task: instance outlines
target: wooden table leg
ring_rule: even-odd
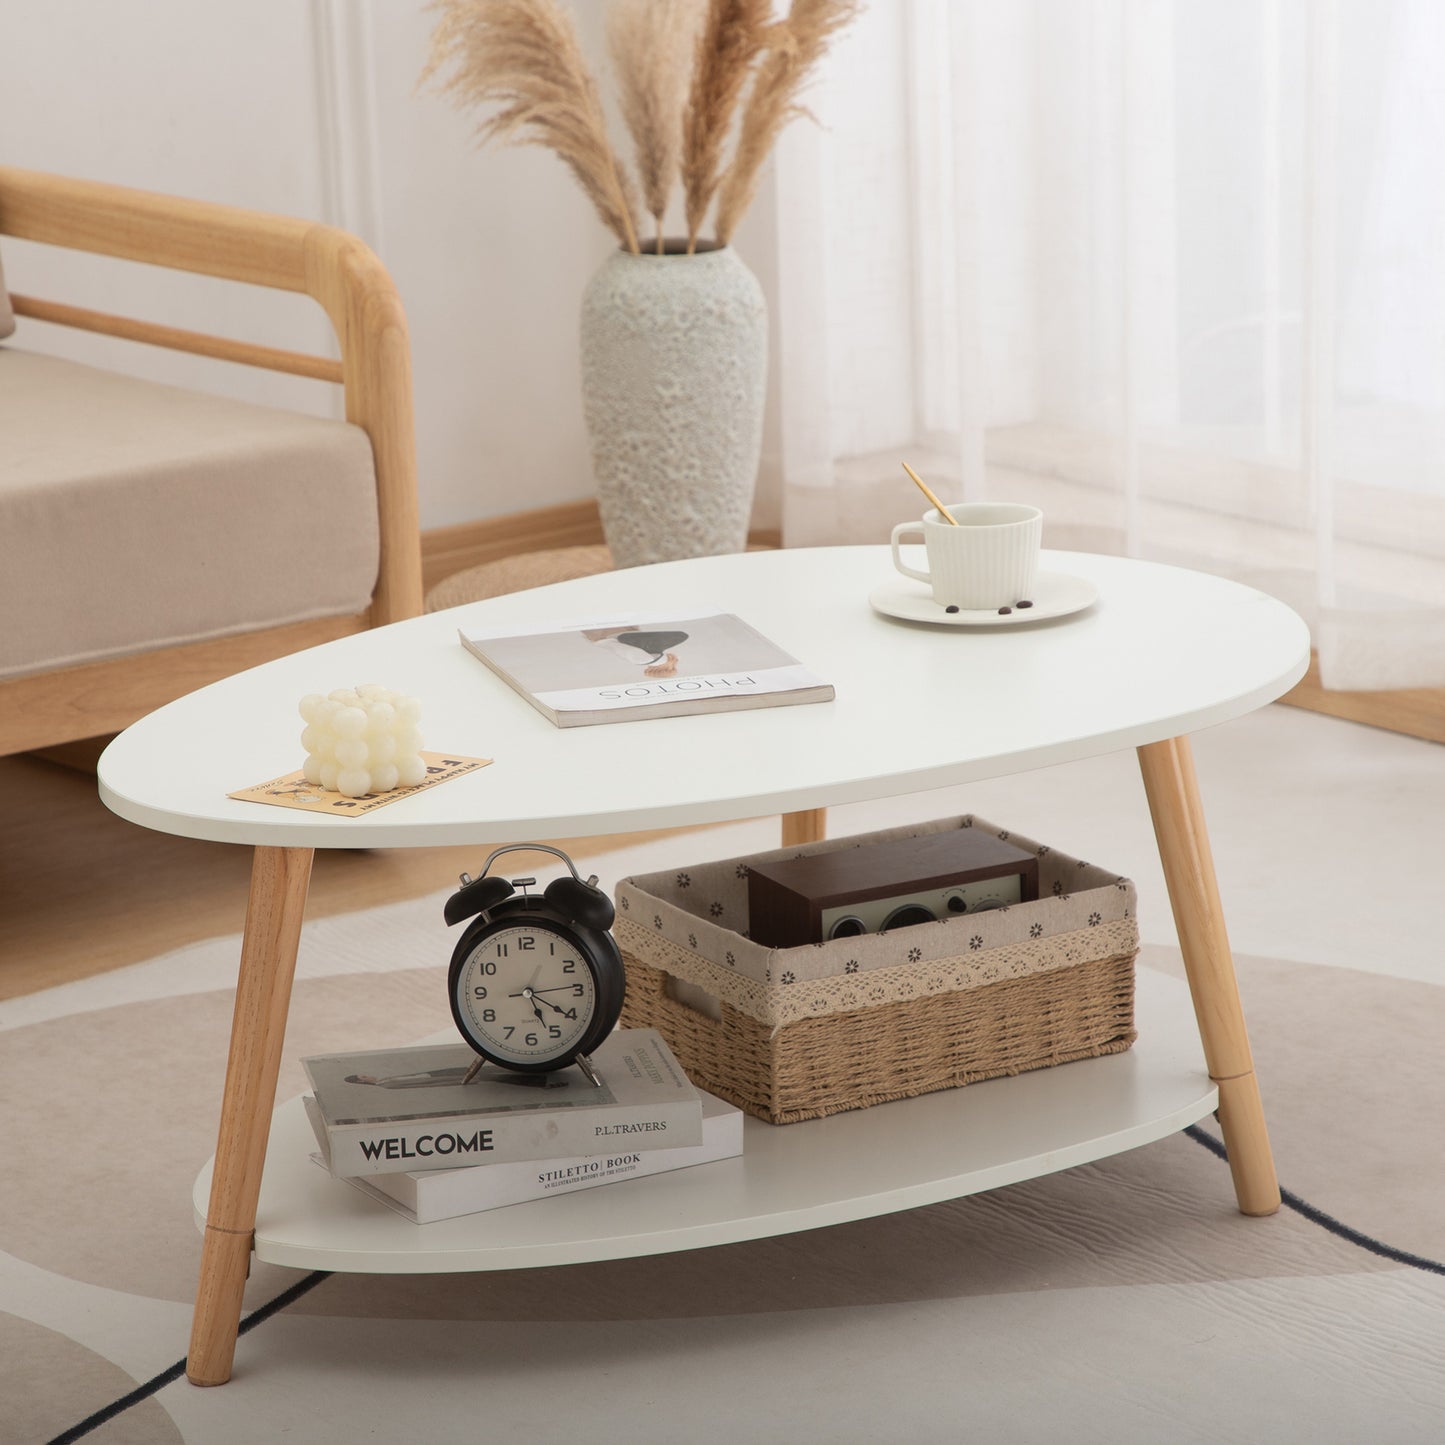
[[[790,813],[781,815],[781,846],[787,847],[820,841],[826,836],[826,808],[819,808]]]
[[[1279,1210],[1280,1195],[1256,1078],[1188,738],[1180,737],[1138,748],[1138,755],[1209,1073],[1219,1089],[1218,1114],[1240,1210],[1248,1215],[1267,1215]]]
[[[254,851],[251,884],[239,972],[225,1086],[186,1374],[195,1385],[222,1385],[230,1378],[245,1282],[248,1274],[258,1199],[313,854],[311,850],[258,846]]]

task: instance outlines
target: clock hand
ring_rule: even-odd
[[[517,993],[509,995],[509,997],[520,997],[526,999],[539,1023],[545,1023],[545,1019],[540,1010],[534,992],[529,986]]]
[[[541,964],[538,964],[534,971],[531,979],[528,984],[523,990],[507,995],[512,998],[521,997],[529,997],[534,990],[533,988],[541,972]]]
[[[580,987],[578,984],[570,984],[542,990],[532,990],[538,996],[553,992],[562,991],[573,991]]]
[[[517,993],[510,994],[509,997],[520,997],[526,999],[539,1023],[545,1025],[545,1018],[538,1006],[539,1002],[543,1003],[557,1011],[565,1013],[563,1009],[548,1000],[538,998],[536,991],[528,987]]]

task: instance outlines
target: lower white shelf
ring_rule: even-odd
[[[789,1233],[903,1210],[983,1191],[1115,1154],[1172,1134],[1215,1110],[1218,1092],[1207,1077],[1187,987],[1177,980],[1140,968],[1137,1001],[1138,1043],[1124,1054],[1088,1060],[782,1127],[747,1119],[744,1154],[737,1158],[417,1227],[318,1167],[308,1158],[316,1144],[298,1097],[278,1108],[274,1117],[259,1204],[254,1246],[259,1259],[286,1266],[347,1272],[416,1273],[510,1269],[659,1254]],[[194,1205],[202,1227],[213,1168],[209,1161],[195,1183]]]

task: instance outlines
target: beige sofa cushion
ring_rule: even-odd
[[[3,268],[3,259],[0,259],[0,340],[12,334],[15,329],[15,320],[5,283]]]
[[[0,351],[0,678],[309,619],[358,612],[368,605],[378,569],[378,527],[371,445],[360,428],[159,385],[9,347]]]

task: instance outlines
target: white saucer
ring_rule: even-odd
[[[946,626],[1008,626],[1066,616],[1088,607],[1098,596],[1097,585],[1090,580],[1062,573],[1040,572],[1036,575],[1031,608],[1018,608],[1002,615],[996,609],[947,612],[944,605],[935,601],[929,586],[900,576],[875,588],[869,595],[870,605],[881,614],[900,619]]]

